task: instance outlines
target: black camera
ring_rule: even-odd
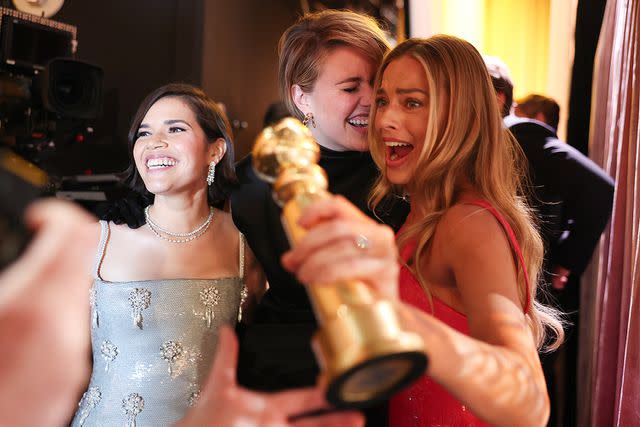
[[[55,186],[55,177],[51,183],[46,173],[38,167],[43,157],[65,143],[76,140],[87,132],[89,121],[101,115],[103,92],[102,86],[103,72],[100,67],[73,59],[77,46],[76,27],[34,15],[0,6],[0,197],[3,201],[0,205],[0,270],[13,261],[25,247],[31,236],[22,223],[23,210],[30,202],[44,194],[52,194]]]
[[[102,84],[103,70],[97,66],[73,59],[77,46],[76,27],[48,19],[6,8],[0,7],[0,139],[7,145],[29,144],[42,139],[54,140],[61,138],[62,131],[80,127],[83,121],[97,118],[101,114],[103,94]]]

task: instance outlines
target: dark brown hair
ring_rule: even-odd
[[[555,129],[557,129],[559,121],[560,108],[557,102],[553,99],[549,97],[537,94],[531,94],[516,102],[516,109],[518,110],[527,117],[535,119],[538,113],[542,113],[545,123],[546,123]]]
[[[172,97],[178,98],[187,104],[195,116],[210,144],[219,138],[224,138],[226,145],[226,153],[216,167],[216,180],[209,188],[208,197],[210,205],[221,207],[229,196],[231,190],[237,181],[234,168],[234,160],[233,139],[230,124],[225,114],[220,107],[199,88],[189,84],[179,83],[172,83],[161,87],[150,93],[142,102],[133,118],[128,134],[128,149],[130,160],[130,164],[123,176],[126,183],[135,191],[143,195],[145,199],[152,200],[153,196],[146,188],[142,179],[136,167],[133,155],[133,148],[136,142],[139,128],[149,109],[158,101],[163,98]]]

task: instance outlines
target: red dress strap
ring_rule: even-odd
[[[464,204],[475,205],[483,208],[487,210],[498,220],[505,230],[508,236],[511,245],[516,254],[523,272],[526,286],[526,300],[524,310],[525,315],[529,312],[531,304],[530,283],[526,267],[523,256],[514,232],[510,225],[500,213],[488,201],[481,199],[473,199],[475,200],[465,201]]]

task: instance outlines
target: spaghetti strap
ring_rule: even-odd
[[[245,263],[245,238],[243,234],[239,231],[239,277],[242,283],[240,294],[240,302],[238,310],[237,322],[241,322],[243,313],[242,309],[248,296],[248,291],[245,281],[244,283]]]
[[[106,249],[107,244],[110,236],[110,229],[109,225],[107,221],[103,220],[99,221],[101,228],[101,235],[96,256],[94,267],[94,279],[102,280],[100,273],[100,268],[103,261]]]
[[[244,279],[244,274],[245,254],[245,239],[244,235],[240,232],[239,233],[239,275],[240,279]]]
[[[506,220],[495,208],[495,207],[485,200],[481,199],[473,199],[475,200],[465,201],[464,204],[475,205],[486,209],[498,220],[505,230],[508,236],[511,245],[517,257],[523,272],[526,288],[526,298],[524,310],[525,315],[529,312],[531,305],[531,294],[530,296],[531,289],[528,274],[522,253],[515,235],[514,231]]]

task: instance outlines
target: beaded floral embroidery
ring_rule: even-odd
[[[144,398],[137,393],[132,393],[122,400],[122,407],[124,411],[127,416],[127,422],[126,427],[136,427],[136,418],[139,413],[144,409]]]
[[[240,303],[238,311],[238,321],[239,323],[242,319],[242,307],[248,296],[248,291],[247,287],[243,283],[240,295]]]
[[[90,387],[83,395],[79,403],[80,410],[79,411],[78,418],[79,426],[82,427],[84,424],[92,409],[96,407],[101,400],[102,396],[100,391],[98,387]]]
[[[199,399],[200,395],[200,391],[198,390],[193,392],[192,392],[188,400],[188,406],[191,407],[195,406],[197,403]]]
[[[92,324],[92,328],[100,327],[99,326],[99,322],[97,305],[96,294],[96,290],[93,286],[90,290],[89,295],[89,299],[91,314]]]
[[[134,323],[138,328],[143,329],[143,322],[142,311],[150,307],[151,299],[151,293],[149,290],[141,288],[136,288],[130,292],[128,299],[132,308],[132,316]]]
[[[219,304],[220,298],[220,294],[218,289],[213,287],[209,287],[200,291],[200,298],[202,303],[205,307],[205,318],[207,327],[211,327],[212,320],[215,318],[214,306]]]
[[[110,363],[113,362],[119,353],[118,348],[113,343],[106,339],[101,345],[101,354],[106,363],[105,366],[105,371],[109,370]]]
[[[173,366],[175,363],[184,353],[182,345],[178,342],[172,341],[167,341],[162,344],[160,349],[161,357],[168,362],[168,370],[169,374],[173,377]]]

